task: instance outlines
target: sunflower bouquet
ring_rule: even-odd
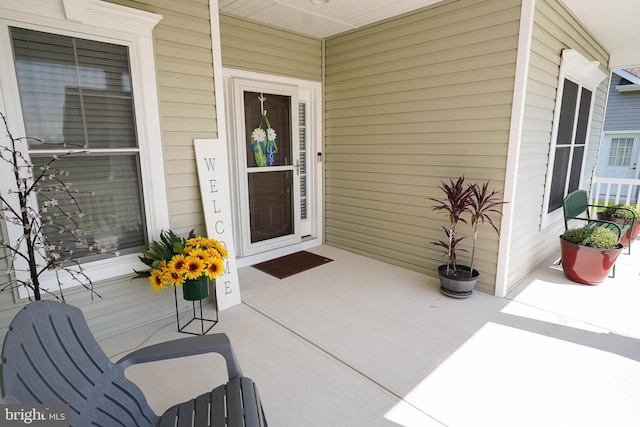
[[[205,276],[212,281],[224,273],[224,260],[228,255],[228,251],[218,240],[195,235],[193,229],[186,239],[179,236],[170,230],[163,230],[160,235],[160,241],[153,241],[148,250],[141,252],[139,259],[150,269],[139,271],[133,270],[136,274],[135,278],[148,278],[154,291],[161,291],[171,286],[180,286],[188,280],[197,280]]]

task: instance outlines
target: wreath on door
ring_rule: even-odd
[[[275,166],[275,155],[278,151],[277,142],[277,133],[272,127],[266,114],[263,114],[258,127],[253,130],[251,134],[251,139],[252,149],[254,153],[255,160],[258,167],[271,166]],[[266,124],[267,130],[263,129],[263,124]]]

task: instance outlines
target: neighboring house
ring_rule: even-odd
[[[500,238],[487,229],[476,262],[482,274],[480,289],[502,296],[557,249],[562,223],[559,207],[566,192],[586,186],[596,163],[608,84],[609,53],[559,0],[445,1],[389,20],[321,40],[219,13],[216,0],[117,0],[4,0],[0,6],[0,109],[6,113],[15,134],[43,135],[52,140],[73,137],[99,145],[77,164],[81,180],[105,190],[92,208],[96,231],[117,240],[123,254],[119,259],[90,260],[85,265],[104,301],[92,304],[83,289],[68,289],[67,300],[83,308],[98,338],[172,314],[173,293],[153,294],[145,281],[131,281],[137,250],[164,229],[206,231],[194,158],[193,139],[215,139],[211,144],[227,144],[235,238],[239,266],[323,242],[433,276],[443,257],[431,241],[442,239],[445,218],[433,212],[428,197],[437,197],[439,181],[465,174],[468,181],[488,181],[504,192],[506,202]],[[278,135],[280,163],[273,169],[259,167],[254,157],[250,136],[265,108]],[[0,327],[5,328],[23,301],[10,292],[0,293]],[[32,157],[52,155],[35,147],[25,148]],[[76,128],[85,116],[87,128]]]
[[[638,166],[640,162],[640,68],[614,69],[609,87],[609,91],[600,156],[596,175],[600,177],[625,178],[639,178]]]

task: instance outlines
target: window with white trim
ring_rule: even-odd
[[[547,177],[544,205],[546,214],[551,214],[559,210],[566,195],[579,188],[582,181],[590,129],[596,88],[606,76],[599,68],[599,63],[595,61],[591,62],[574,50],[565,50],[562,55],[562,59],[556,108],[554,115],[554,120],[551,149]]]
[[[84,216],[77,220],[83,240],[97,243],[106,250],[117,250],[123,254],[140,251],[147,245],[142,196],[140,163],[129,65],[129,48],[124,46],[19,28],[10,28],[20,98],[28,143],[28,154],[36,169],[48,163],[53,156],[61,156],[54,165],[70,174],[63,180],[80,193],[75,198]],[[79,245],[71,256],[77,260],[105,257]],[[62,235],[53,227],[44,230],[51,242],[59,240],[74,241],[73,237]],[[71,201],[60,199],[65,194],[60,192],[57,201],[60,206],[69,206]],[[66,152],[78,150],[78,155],[64,156]]]
[[[612,138],[611,143],[608,162],[608,166],[630,166],[631,162],[631,158],[633,149],[634,138]]]
[[[147,237],[169,226],[164,179],[152,30],[162,16],[98,0],[67,2],[60,0],[5,0],[0,7],[0,44],[7,47],[0,52],[0,104],[9,120],[14,135],[23,135],[44,140],[45,145],[33,140],[25,145],[23,154],[37,166],[53,156],[76,146],[89,148],[55,162],[56,166],[71,173],[64,181],[83,191],[95,192],[93,196],[80,196],[79,204],[85,215],[81,228],[89,241],[96,241],[104,247],[119,250],[122,256],[106,258],[81,250],[75,254],[92,282],[133,273],[133,268],[139,268],[138,251],[147,245]],[[40,282],[46,288],[57,290],[57,281],[53,276]],[[18,231],[8,224],[9,240],[14,239]],[[21,297],[26,296],[21,288]]]

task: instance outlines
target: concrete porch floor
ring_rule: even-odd
[[[524,426],[637,426],[640,419],[640,335],[640,248],[619,258],[616,277],[596,286],[580,285],[567,280],[551,258],[505,299],[477,291],[465,301],[442,296],[437,279],[328,246],[321,246],[310,250],[335,261],[279,281],[249,266],[239,271],[243,303],[220,313],[220,321],[211,332],[227,332],[245,375],[256,380],[269,424],[274,427],[409,426],[519,427]],[[214,387],[225,378],[221,358],[207,354],[177,361],[159,362],[131,368],[126,373],[143,389],[156,413]],[[164,322],[100,341],[106,352],[115,359],[141,345],[187,336],[177,332],[174,317]]]

